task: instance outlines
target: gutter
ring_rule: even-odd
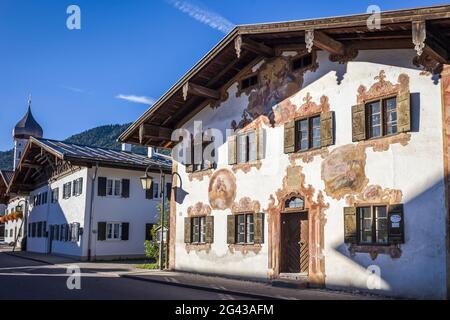
[[[92,232],[93,212],[93,205],[95,193],[95,183],[97,176],[99,167],[99,163],[97,162],[96,164],[95,171],[94,175],[92,177],[91,190],[91,194],[89,208],[89,216],[88,237],[88,261],[92,260],[91,259],[91,252]]]

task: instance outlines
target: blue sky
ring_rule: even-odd
[[[178,0],[0,0],[0,151],[12,148],[11,130],[26,111],[28,95],[32,94],[33,111],[47,138],[63,139],[71,135],[99,125],[132,122],[148,108],[150,102],[160,96],[225,35],[226,30],[236,24],[267,22],[364,13],[369,5],[375,4],[387,10],[442,4],[446,1],[399,0],[395,1],[379,0],[342,0],[338,1],[264,0],[257,1],[231,0],[199,1]],[[66,26],[67,6],[75,4],[81,8],[81,30],[68,30]]]

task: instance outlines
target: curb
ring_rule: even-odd
[[[49,265],[54,265],[56,264],[47,261],[29,257],[18,255],[12,252],[1,252],[7,255],[32,261],[42,263]]]
[[[256,299],[265,300],[282,300],[282,299],[271,296],[259,294],[249,293],[244,292],[240,291],[227,290],[223,289],[208,287],[197,285],[178,283],[161,280],[146,278],[144,278],[137,276],[127,274],[123,275],[120,275],[120,277],[125,278],[141,281],[148,282],[156,283],[174,286],[187,288],[218,293],[222,293],[243,296]]]

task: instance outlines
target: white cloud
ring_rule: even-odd
[[[128,95],[126,95],[120,94],[115,97],[118,99],[120,99],[135,103],[143,104],[148,105],[152,105],[155,103],[155,99],[144,96]]]
[[[69,90],[73,92],[80,93],[85,93],[85,90],[79,88],[67,86],[62,85],[61,88],[63,88]]]
[[[202,23],[207,25],[212,28],[220,31],[226,34],[232,30],[236,26],[231,22],[226,19],[217,13],[216,13],[205,8],[201,8],[196,5],[184,0],[168,0],[166,1],[183,13],[187,14],[194,19]]]

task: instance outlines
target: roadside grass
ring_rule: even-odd
[[[154,270],[159,268],[159,264],[155,262],[151,263],[147,263],[135,265],[137,266],[135,267],[141,269]]]

